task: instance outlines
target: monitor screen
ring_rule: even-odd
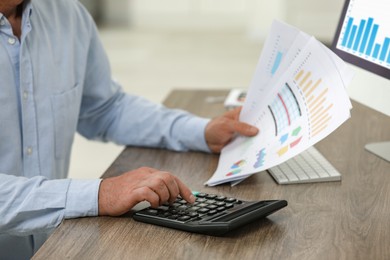
[[[390,0],[346,0],[333,42],[332,46],[332,50],[344,60],[354,65],[381,76],[390,80],[390,5]],[[390,162],[390,142],[378,142],[368,144],[364,147],[370,152]],[[370,89],[369,95],[374,93],[372,84],[367,84]],[[388,97],[385,96],[386,102]]]
[[[334,39],[332,47],[333,51],[339,55],[343,60],[386,78],[390,79],[390,0],[346,0]]]

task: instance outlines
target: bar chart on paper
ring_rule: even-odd
[[[363,1],[355,0],[351,0],[351,3],[347,12],[342,30],[341,36],[338,40],[337,47],[343,50],[375,63],[384,67],[390,68],[390,17],[388,13],[390,9],[390,1],[384,1],[376,3],[382,5],[380,9],[383,10],[383,14],[374,19],[375,18],[370,17],[370,9],[372,6]]]
[[[283,57],[283,49],[285,49],[281,43],[281,36],[279,35],[277,35],[274,40],[274,46],[267,64],[268,69],[272,76],[273,75],[274,75],[279,67]]]
[[[329,111],[333,107],[333,103],[327,99],[328,88],[321,86],[322,80],[321,78],[315,80],[311,79],[312,75],[310,71],[305,72],[304,70],[300,70],[294,79],[297,84],[301,90],[305,98],[307,104],[307,108],[309,119],[309,129],[310,137],[314,137],[326,128],[331,118]]]

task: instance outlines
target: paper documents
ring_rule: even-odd
[[[240,117],[240,120],[258,127],[260,131],[258,135],[250,138],[238,136],[222,150],[216,172],[205,184],[212,186],[227,182],[238,183],[249,176],[284,162],[308,148],[327,136],[350,117],[351,104],[345,88],[350,82],[353,74],[342,60],[313,37],[311,37],[295,28],[281,22],[275,21],[265,44],[248,91]]]

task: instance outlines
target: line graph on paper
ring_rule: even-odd
[[[328,91],[329,91],[328,87],[323,87],[324,84],[321,78],[314,79],[312,72],[308,71],[300,70],[297,74],[294,79],[296,83],[302,92],[305,100],[307,104],[308,115],[309,121],[309,136],[310,138],[314,137],[326,129],[330,122],[332,118],[330,111],[333,107],[333,103],[327,98]]]

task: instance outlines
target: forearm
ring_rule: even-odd
[[[0,233],[5,233],[15,235],[27,235],[47,231],[59,225],[64,218],[68,218],[97,215],[97,199],[100,180],[87,181],[81,180],[71,180],[67,179],[61,180],[48,180],[43,177],[39,176],[32,178],[17,177],[0,173]]]
[[[111,97],[114,101],[109,102],[110,105],[102,105],[105,109],[104,113],[100,110],[95,110],[99,113],[88,113],[88,117],[83,117],[79,122],[79,132],[89,138],[111,141],[124,145],[130,145],[165,148],[180,151],[196,150],[210,152],[205,140],[204,130],[209,119],[197,117],[187,112],[180,110],[173,110],[139,97],[125,94],[120,91]]]

